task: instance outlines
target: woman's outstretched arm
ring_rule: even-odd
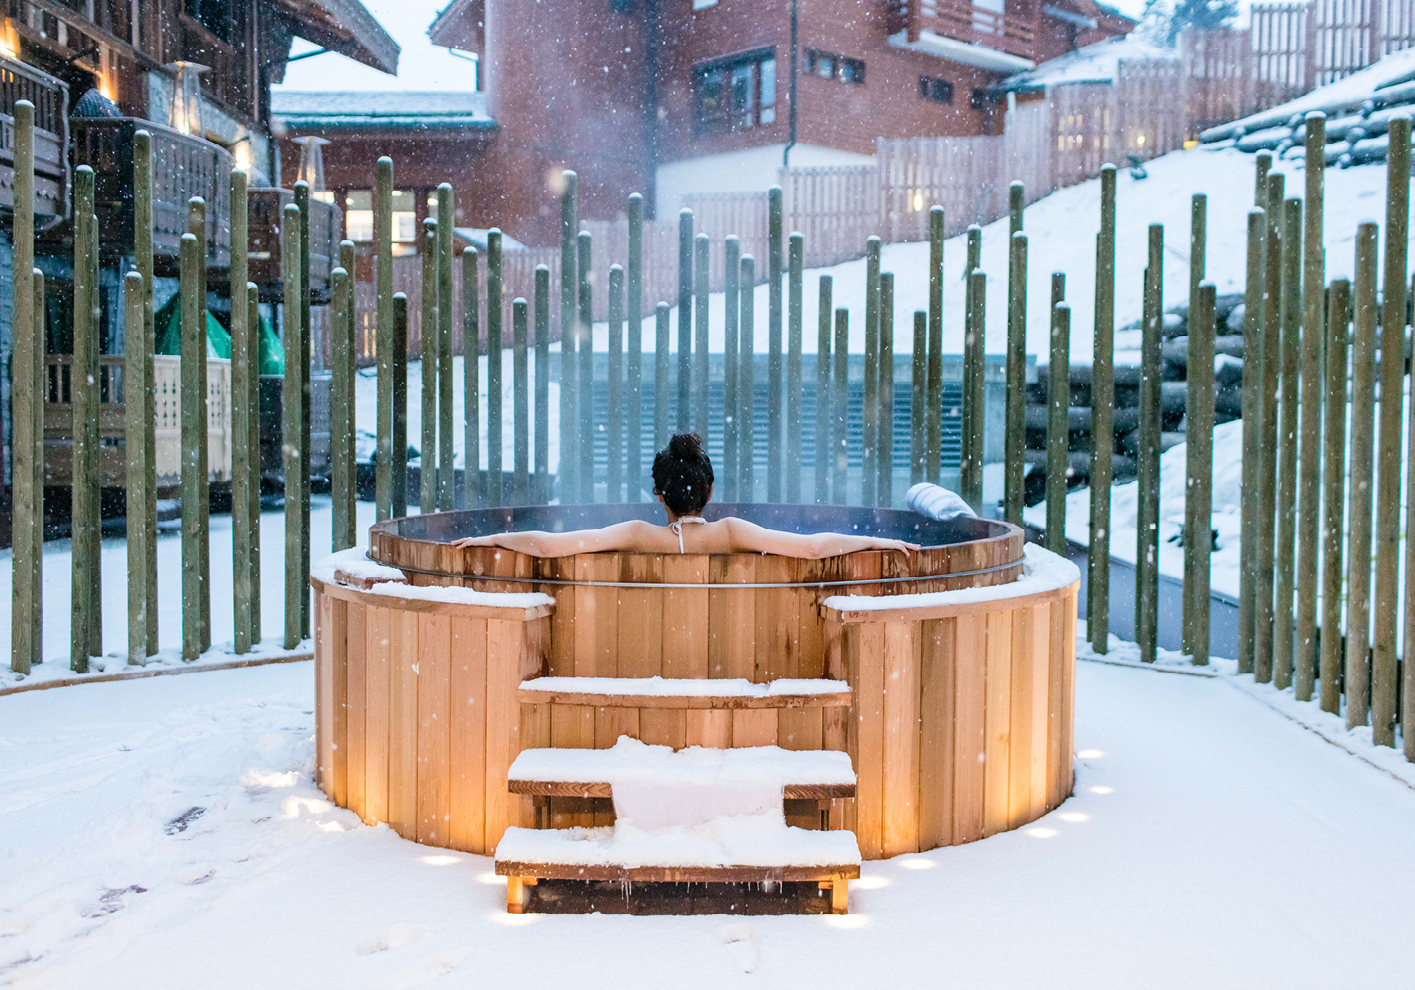
[[[641,520],[631,520],[602,528],[555,533],[540,531],[523,531],[492,534],[487,536],[466,538],[454,542],[453,546],[496,546],[539,557],[554,557],[613,550],[635,550],[642,546],[648,530],[654,527]]]
[[[896,550],[907,554],[912,550],[919,550],[919,545],[898,540],[833,533],[799,534],[767,529],[737,517],[728,520],[734,550],[765,553],[811,559],[816,559],[868,549]]]

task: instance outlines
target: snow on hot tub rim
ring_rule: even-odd
[[[1080,570],[1073,562],[1036,544],[1028,543],[1023,548],[1022,574],[1014,581],[1009,583],[944,591],[882,596],[832,595],[823,601],[821,606],[841,612],[889,611],[931,608],[952,605],[977,604],[1044,594],[1064,589],[1080,580]]]
[[[367,546],[349,548],[326,556],[311,565],[311,581],[356,588],[367,593],[395,598],[423,600],[453,604],[531,609],[556,604],[552,596],[539,592],[486,592],[458,586],[408,584],[404,571],[371,559]],[[349,578],[358,583],[349,584]]]

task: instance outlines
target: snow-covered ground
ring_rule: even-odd
[[[1415,963],[1405,893],[1415,882],[1415,795],[1358,736],[1339,735],[1336,746],[1306,728],[1312,710],[1266,689],[1237,690],[1234,678],[1181,676],[1082,662],[1077,670],[1076,795],[1035,825],[969,845],[865,865],[847,917],[705,917],[507,916],[502,883],[486,858],[418,846],[330,806],[312,785],[313,675],[309,662],[0,697],[0,966],[0,983],[22,988],[291,987],[483,987],[519,982],[626,987],[772,985],[1133,988],[1402,986]]]

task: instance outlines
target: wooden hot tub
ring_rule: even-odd
[[[448,512],[384,522],[372,529],[368,558],[387,567],[379,575],[345,551],[315,575],[319,780],[333,801],[418,841],[480,853],[491,853],[507,825],[532,825],[532,799],[507,792],[506,771],[524,747],[607,748],[622,734],[673,747],[762,745],[849,751],[858,777],[857,797],[836,799],[827,820],[854,829],[866,859],[969,841],[1033,820],[1061,802],[1071,790],[1071,693],[1077,582],[1024,576],[1022,533],[1004,523],[972,519],[936,522],[906,511],[824,506],[710,505],[707,517],[735,514],[778,529],[869,533],[921,543],[919,554],[860,552],[817,561],[762,555],[591,554],[539,559],[500,548],[452,548],[454,538],[515,529],[571,530],[634,517],[663,521],[659,505],[601,505]],[[520,682],[538,676],[616,678],[833,678],[850,683],[850,707],[810,704],[773,707],[675,704],[523,691]],[[551,797],[545,825],[607,824],[614,818],[610,801],[595,797]],[[957,601],[934,593],[987,588],[985,601]],[[813,805],[792,809],[801,824],[822,822]],[[861,599],[896,598],[887,609],[861,608]]]

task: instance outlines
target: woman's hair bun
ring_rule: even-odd
[[[681,460],[697,459],[702,455],[701,439],[696,432],[686,432],[673,435],[669,444],[669,453],[674,457]]]

